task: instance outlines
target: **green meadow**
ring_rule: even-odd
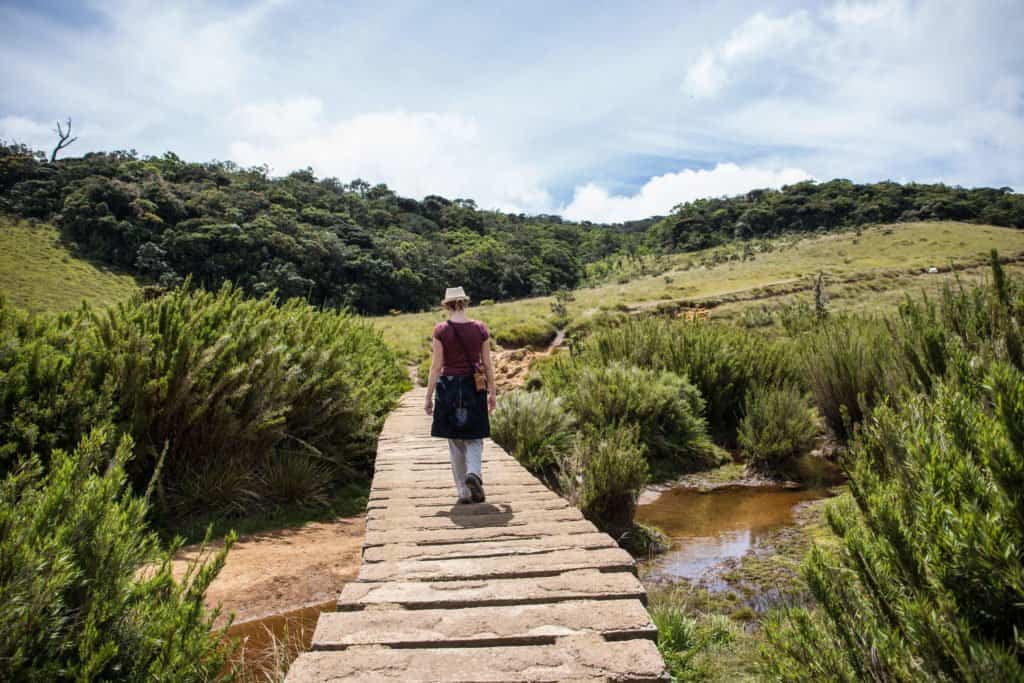
[[[824,274],[829,295],[838,308],[894,307],[908,292],[935,291],[950,277],[947,272],[927,273],[929,267],[945,271],[951,266],[982,272],[990,249],[997,249],[1004,258],[1015,259],[1024,254],[1024,232],[1015,229],[954,222],[923,222],[866,227],[862,230],[823,235],[790,236],[751,243],[740,242],[697,252],[650,258],[646,269],[660,272],[618,282],[613,275],[612,281],[575,290],[567,305],[570,325],[583,326],[603,311],[638,311],[663,305],[713,306],[710,317],[734,317],[751,305],[775,307],[809,295],[818,272]],[[416,361],[426,355],[431,328],[443,318],[439,309],[434,311],[371,318],[389,344],[407,361]],[[486,322],[497,336],[507,328],[530,326],[541,328],[551,323],[553,297],[542,297],[474,306],[472,315]]]
[[[104,305],[124,300],[140,289],[133,276],[78,258],[61,242],[57,230],[48,224],[37,224],[0,217],[0,294],[16,306],[35,311],[61,311],[75,308],[83,301],[97,305]]]

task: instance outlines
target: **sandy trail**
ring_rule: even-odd
[[[224,612],[220,622],[226,621],[227,614],[234,612],[236,623],[258,619],[335,599],[344,584],[356,577],[360,566],[362,543],[365,531],[365,515],[311,523],[296,528],[267,531],[240,537],[229,553],[225,566],[206,593],[206,604],[211,607],[221,604]],[[200,546],[188,546],[175,557],[174,568],[176,576],[181,576],[189,562],[199,556]]]

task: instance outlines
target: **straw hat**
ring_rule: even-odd
[[[465,293],[463,287],[451,287],[446,289],[444,299],[442,300],[442,304],[446,304],[452,302],[462,300],[469,301],[469,297]]]

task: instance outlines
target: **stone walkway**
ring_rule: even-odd
[[[337,612],[320,615],[311,650],[293,663],[286,680],[293,682],[348,680],[465,681],[665,680],[665,667],[655,645],[656,631],[644,607],[645,591],[636,577],[633,559],[490,440],[485,441],[483,470],[487,503],[456,506],[446,441],[429,437],[429,419],[422,412],[424,389],[415,389],[404,396],[399,408],[388,418],[381,436],[367,515],[367,526],[360,577],[342,589]]]

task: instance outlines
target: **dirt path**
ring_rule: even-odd
[[[365,531],[365,514],[354,517],[307,524],[302,527],[264,532],[240,538],[228,555],[225,567],[207,592],[206,599],[209,606],[222,605],[225,615],[234,611],[236,624],[334,600],[344,584],[355,578],[359,570],[362,544]],[[188,562],[198,556],[200,548],[191,545],[180,552],[174,563],[175,574],[179,576],[184,572]]]

